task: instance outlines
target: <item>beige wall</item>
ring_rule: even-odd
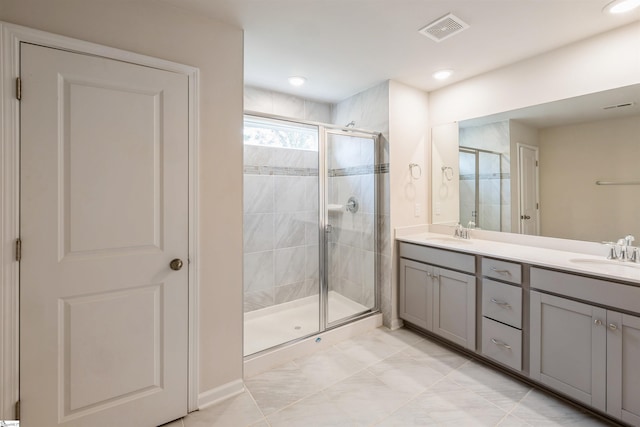
[[[473,118],[524,107],[572,97],[633,84],[640,83],[640,21],[620,28],[540,55],[443,88],[429,93],[430,122],[434,125]]]
[[[0,0],[0,20],[198,67],[201,73],[200,102],[200,216],[201,226],[200,245],[201,286],[200,293],[200,391],[206,391],[242,378],[242,139],[243,33],[240,29],[180,10],[158,1],[47,0]]]
[[[640,239],[640,186],[597,186],[594,181],[640,181],[640,169],[638,165],[640,157],[640,115],[627,118],[606,120],[582,124],[555,127],[539,130],[540,159],[540,210],[542,235],[589,241],[613,241],[631,233]]]

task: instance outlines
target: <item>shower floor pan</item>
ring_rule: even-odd
[[[319,331],[318,296],[316,295],[245,313],[244,318],[244,352],[245,356],[312,334]],[[328,297],[328,323],[366,311],[368,308],[334,291],[330,291]]]

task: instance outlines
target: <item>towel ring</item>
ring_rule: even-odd
[[[453,168],[448,166],[442,166],[441,169],[444,176],[447,181],[451,181],[453,178]]]
[[[416,180],[420,178],[421,178],[422,172],[421,168],[418,164],[414,163],[410,163],[409,166],[411,177]],[[414,168],[417,168],[417,177],[416,174],[414,171]]]

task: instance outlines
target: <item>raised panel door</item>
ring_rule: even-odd
[[[21,45],[21,71],[24,89],[21,105],[21,232],[24,253],[20,266],[21,365],[20,370],[21,416],[25,426],[88,426],[97,427],[119,425],[155,426],[187,414],[188,252],[188,78],[184,75],[94,56],[25,44]],[[173,258],[181,259],[185,268],[175,271],[168,266]]]
[[[607,335],[607,412],[611,415],[635,426],[640,426],[640,370],[637,365],[640,361],[640,317],[633,316],[612,311],[608,311],[606,325],[608,330]]]
[[[428,265],[400,258],[400,317],[405,320],[415,325],[430,331],[432,330],[432,320],[433,282],[432,277],[434,268]]]
[[[569,396],[601,410],[605,410],[606,374],[606,310],[601,308],[554,296],[531,291],[530,372],[531,377]]]
[[[471,350],[475,350],[476,277],[445,269],[434,269],[433,326],[433,332],[453,342]]]

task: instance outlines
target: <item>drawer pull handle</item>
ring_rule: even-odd
[[[495,298],[491,298],[491,302],[496,304],[500,306],[501,308],[510,309],[511,309],[511,305],[506,302],[497,300]]]
[[[495,267],[491,267],[490,270],[494,272],[502,275],[506,275],[511,276],[511,275],[510,271],[506,270],[501,270]]]
[[[491,341],[496,345],[501,346],[507,349],[511,350],[512,347],[509,345],[501,341],[494,338],[491,338]]]
[[[602,321],[599,319],[595,319],[594,322],[595,325],[600,326],[602,325]]]
[[[614,330],[614,331],[617,330],[617,325],[613,323],[611,323],[608,325],[609,329]]]

